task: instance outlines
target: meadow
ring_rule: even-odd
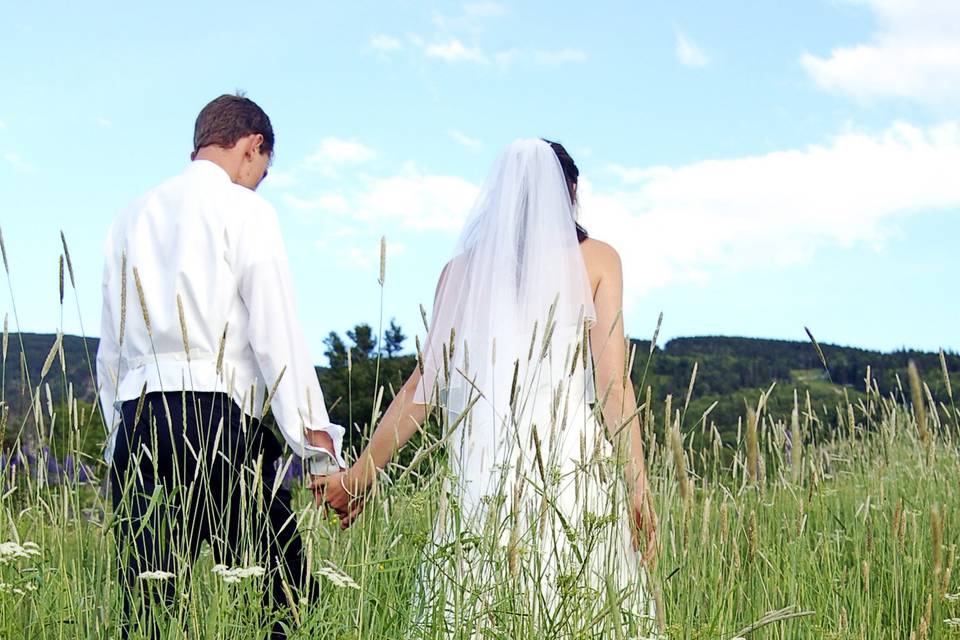
[[[438,511],[444,508],[442,447],[426,433],[418,442],[419,450],[383,475],[356,526],[341,532],[335,517],[315,508],[310,492],[294,481],[299,521],[318,594],[314,600],[295,602],[291,638],[626,638],[649,634],[672,638],[899,638],[915,640],[960,636],[960,594],[955,565],[958,538],[955,526],[960,499],[959,419],[946,364],[941,368],[948,399],[937,403],[914,367],[896,391],[881,395],[868,370],[856,400],[815,407],[804,394],[796,394],[793,410],[782,416],[767,409],[768,391],[755,397],[736,426],[736,442],[725,442],[707,416],[688,414],[696,373],[685,397],[667,399],[656,413],[643,380],[636,380],[652,492],[659,516],[660,553],[647,567],[649,592],[657,604],[656,630],[643,632],[620,608],[615,594],[584,590],[572,579],[556,606],[540,607],[524,590],[516,567],[493,539],[460,537],[455,548],[435,549],[428,544]],[[5,442],[28,446],[32,457],[3,452],[0,516],[0,638],[109,638],[116,634],[120,608],[114,533],[118,520],[105,489],[106,466],[89,453],[89,439],[104,440],[100,416],[73,396],[70,385],[59,385],[65,397],[54,397],[49,380],[64,379],[70,366],[90,370],[90,362],[67,362],[55,343],[37,378],[26,384],[33,408],[23,420],[9,421],[5,397],[1,427]],[[245,561],[232,566],[218,565],[208,549],[187,570],[139,577],[135,603],[139,621],[155,624],[164,638],[261,638],[270,624],[259,602],[265,576],[256,556],[246,555],[251,540],[233,540]],[[464,582],[447,603],[461,608],[451,637],[443,634],[443,605],[417,597],[418,582],[440,554],[461,553],[464,547],[488,550],[497,565],[495,588],[480,594],[476,584]],[[3,374],[21,358],[5,322],[3,340]],[[65,242],[60,292],[73,276]],[[152,594],[172,585],[173,601],[158,605]],[[252,485],[242,488],[253,505],[267,498]],[[825,435],[821,426],[828,416],[838,425]],[[572,531],[572,538],[589,538],[589,532]]]

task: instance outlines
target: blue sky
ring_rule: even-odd
[[[389,253],[382,311],[412,333],[421,327],[418,304],[429,305],[437,273],[453,249],[460,223],[498,150],[516,137],[543,136],[564,141],[582,169],[582,220],[593,235],[619,248],[625,264],[627,330],[636,337],[649,336],[662,310],[665,336],[717,334],[802,339],[807,325],[821,341],[888,350],[904,346],[960,350],[957,242],[960,224],[960,8],[944,0],[864,0],[847,2],[509,2],[203,3],[6,3],[0,55],[0,214],[21,328],[52,333],[62,325],[56,284],[60,229],[67,234],[78,279],[79,317],[71,298],[63,316],[64,331],[98,333],[102,239],[115,212],[140,193],[183,168],[189,156],[194,117],[207,100],[241,88],[269,112],[277,134],[277,159],[261,191],[279,210],[314,359],[322,364],[322,337],[364,320],[377,326],[381,312],[378,267],[379,238],[386,235]],[[2,294],[0,312],[12,314],[10,297]]]

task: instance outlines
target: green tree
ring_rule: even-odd
[[[389,358],[393,358],[394,356],[402,351],[402,345],[407,337],[402,331],[401,327],[395,323],[395,319],[391,319],[389,326],[384,336],[384,350]]]
[[[351,349],[353,362],[356,363],[362,361],[371,359],[375,354],[378,339],[374,336],[372,328],[367,323],[362,323],[355,326],[354,329],[347,331],[347,335],[354,345]]]
[[[324,340],[326,348],[324,355],[328,358],[329,366],[333,369],[345,368],[347,363],[347,356],[346,347],[343,341],[336,332],[330,332]]]

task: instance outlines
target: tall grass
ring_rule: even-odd
[[[960,422],[949,385],[950,406],[934,404],[912,375],[909,395],[882,397],[866,378],[867,402],[832,407],[844,425],[816,444],[803,438],[820,418],[797,398],[790,416],[769,415],[761,398],[746,410],[745,429],[734,445],[691,451],[682,425],[693,382],[681,412],[667,409],[661,420],[651,410],[649,388],[640,411],[652,492],[658,513],[661,550],[645,587],[656,601],[663,632],[669,638],[932,638],[960,636],[953,622],[960,617],[960,588],[955,581],[960,465],[956,436]],[[358,524],[343,533],[334,518],[315,508],[306,489],[297,489],[297,516],[317,594],[310,602],[296,602],[289,622],[293,638],[553,638],[637,637],[614,593],[585,588],[575,576],[555,576],[562,599],[548,606],[534,599],[538,558],[526,552],[523,536],[508,532],[506,547],[489,531],[460,530],[449,545],[435,545],[436,519],[457,509],[443,489],[444,472],[418,465],[427,455],[414,455],[414,467],[387,469],[391,481],[378,482]],[[67,363],[55,344],[40,380],[28,385],[31,412],[4,434],[19,446],[30,432],[38,436],[29,446],[40,458],[30,467],[4,460],[0,514],[0,638],[107,638],[116,633],[121,603],[116,571],[118,518],[105,491],[106,465],[88,457],[98,481],[67,474],[49,478],[43,451],[52,434],[67,430],[67,449],[81,459],[81,440],[90,429],[103,433],[99,416],[81,411],[77,398],[46,398],[40,389],[55,364],[92,371],[91,362]],[[265,582],[252,522],[238,539],[223,541],[238,550],[238,563],[218,566],[217,548],[206,548],[196,561],[140,576],[133,599],[141,629],[156,623],[163,638],[247,638],[264,636],[272,621],[260,605]],[[262,487],[255,462],[248,477],[230,489],[241,494],[245,516],[270,499],[279,486]],[[588,541],[592,530],[567,533]],[[170,540],[175,555],[185,553],[175,538]],[[420,454],[437,443],[424,437]],[[610,519],[628,516],[618,505]],[[442,599],[435,585],[445,584]]]

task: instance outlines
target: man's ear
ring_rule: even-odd
[[[245,139],[244,155],[247,160],[252,160],[254,155],[260,153],[260,148],[264,141],[263,135],[259,133],[248,135]]]

